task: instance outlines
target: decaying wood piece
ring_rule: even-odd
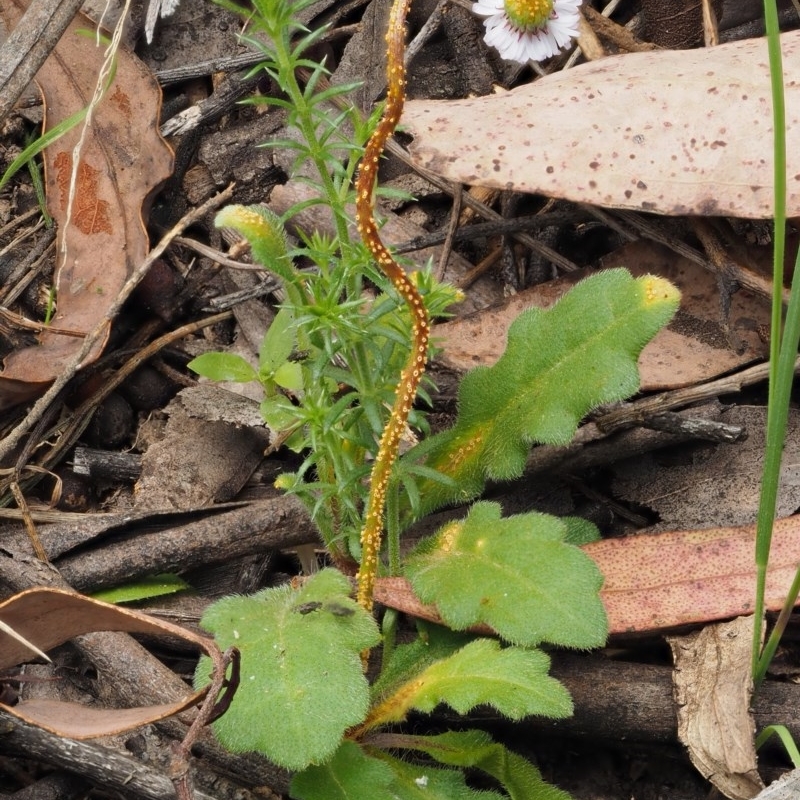
[[[175,796],[171,780],[163,773],[109,748],[90,742],[67,739],[26,723],[0,711],[0,746],[6,754],[39,760],[85,776],[88,780],[107,790],[113,790],[145,800],[164,800]],[[213,796],[196,790],[194,796],[198,800],[232,800],[232,795],[217,793]]]
[[[786,774],[777,781],[764,789],[757,796],[754,800],[795,800],[800,794],[800,769],[796,769],[791,772]]]
[[[110,515],[94,523],[99,530],[85,532],[80,525],[43,526],[41,530],[45,550],[60,572],[58,577],[78,591],[89,591],[126,582],[162,571],[183,571],[248,555],[316,541],[316,533],[299,501],[290,497],[281,496],[258,502],[184,512],[153,513],[142,515]],[[33,560],[28,539],[22,533],[5,536],[0,554],[0,589],[10,593],[38,585],[61,585]]]
[[[645,664],[611,658],[601,653],[580,654],[558,651],[552,653],[551,674],[565,685],[573,699],[575,711],[571,718],[553,720],[531,717],[523,723],[525,729],[535,733],[589,739],[601,742],[635,742],[652,744],[673,745],[678,743],[678,722],[672,682],[672,667],[665,665]],[[767,680],[760,688],[754,700],[753,715],[758,730],[777,721],[785,723],[795,740],[800,736],[800,688],[795,684]],[[493,711],[487,709],[474,712],[470,715],[471,719],[498,722],[502,719]]]

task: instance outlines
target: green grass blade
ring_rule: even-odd
[[[9,166],[0,178],[0,190],[4,187],[17,171],[23,167],[43,150],[84,119],[88,109],[84,108],[70,116],[49,130],[25,148]]]
[[[756,738],[755,745],[757,750],[761,748],[766,741],[773,735],[777,736],[780,740],[790,758],[795,769],[800,769],[800,754],[791,734],[785,725],[771,725],[765,727]]]
[[[775,224],[773,274],[773,298],[771,328],[769,400],[766,447],[758,518],[755,555],[757,572],[755,607],[756,620],[762,620],[764,613],[764,594],[779,480],[783,442],[785,437],[788,415],[788,407],[800,329],[800,291],[793,291],[798,272],[796,262],[793,279],[793,289],[781,337],[781,294],[785,245],[786,201],[786,176],[785,109],[783,87],[783,75],[777,11],[774,0],[764,0],[773,103],[774,149]],[[760,653],[759,623],[754,628],[752,659],[754,681],[757,686],[762,680],[769,662]]]

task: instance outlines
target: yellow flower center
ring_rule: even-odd
[[[553,0],[505,0],[505,13],[516,28],[527,31],[543,28],[551,16],[554,4]]]

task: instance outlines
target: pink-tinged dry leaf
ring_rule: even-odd
[[[591,543],[581,548],[596,562],[604,577],[604,584],[600,594],[608,617],[610,634],[620,634],[659,631],[685,625],[731,618],[753,612],[755,577],[754,556],[755,526],[743,526],[656,534],[643,534]],[[781,608],[800,561],[800,514],[775,522],[765,598],[766,609],[776,611]],[[405,578],[382,578],[376,584],[375,599],[382,604],[440,624],[441,620],[435,607],[421,604]]]
[[[48,211],[58,223],[56,282],[58,289],[54,327],[86,334],[96,327],[134,267],[144,259],[149,247],[142,214],[148,214],[150,196],[172,172],[172,153],[158,132],[161,91],[146,66],[122,46],[117,56],[114,80],[93,114],[77,167],[76,193],[69,224],[66,217],[74,149],[82,133],[83,123],[78,124],[44,151]],[[96,45],[94,37],[79,34],[97,28],[88,18],[77,15],[36,77],[44,99],[46,130],[90,105],[104,58],[106,44]],[[83,339],[47,331],[39,336],[39,345],[20,349],[7,356],[0,378],[0,409],[35,397],[47,387],[80,348]],[[22,0],[4,0],[0,5],[0,21],[8,32],[17,25],[28,4]],[[104,342],[92,352],[86,363],[98,357]]]
[[[643,350],[638,361],[642,390],[659,391],[697,384],[768,356],[768,346],[758,337],[759,326],[769,327],[769,304],[745,289],[732,296],[729,315],[730,337],[721,324],[718,287],[713,275],[692,262],[655,243],[640,241],[627,244],[603,259],[603,266],[624,266],[636,277],[648,274],[656,274],[669,280],[680,289],[682,298],[679,312],[667,328],[661,330]],[[545,307],[551,305],[579,280],[592,272],[587,270],[569,274],[523,291],[500,304],[435,327],[434,334],[437,344],[443,350],[436,359],[451,369],[465,371],[479,365],[490,366],[498,360],[504,350],[509,326],[522,310],[532,306]]]
[[[224,670],[223,655],[213,640],[167,622],[70,592],[49,588],[36,588],[18,594],[0,604],[0,619],[44,652],[80,634],[98,631],[115,631],[177,637],[192,644],[209,656],[217,669]],[[206,696],[206,688],[190,694],[182,702],[125,709],[97,708],[50,700],[23,701],[14,706],[0,705],[3,710],[58,735],[78,739],[115,734],[171,716],[199,703]],[[5,670],[35,658],[26,646],[0,628],[0,670]]]
[[[758,774],[754,737],[755,725],[750,709],[753,687],[751,668],[753,617],[749,616],[707,626],[701,630],[683,636],[667,637],[674,659],[673,682],[678,722],[678,738],[687,749],[693,764],[729,800],[751,800],[764,786]]]
[[[402,120],[403,128],[415,138],[410,150],[416,161],[452,181],[541,194],[597,205],[676,215],[723,215],[752,218],[772,217],[773,180],[771,97],[766,40],[759,38],[706,49],[638,53],[610,57],[549,76],[503,94],[465,100],[408,102]],[[781,35],[787,114],[787,199],[789,216],[800,215],[800,31]]]

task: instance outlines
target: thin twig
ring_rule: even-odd
[[[450,0],[440,0],[422,27],[413,39],[408,43],[404,57],[404,63],[407,68],[422,48],[437,31],[442,22],[442,19]]]
[[[81,6],[84,0],[32,0],[25,14],[0,49],[0,121],[6,117],[39,70]]]
[[[193,250],[199,254],[206,257],[219,264],[230,268],[245,271],[253,271],[264,273],[266,269],[262,265],[247,263],[235,260],[218,250],[193,239],[181,236],[175,238],[175,243]]]
[[[106,333],[107,327],[116,316],[127,299],[155,261],[159,258],[174,239],[196,221],[200,219],[213,209],[230,199],[233,192],[233,183],[223,191],[211,198],[199,207],[187,213],[159,242],[133,272],[121,289],[117,297],[95,328],[86,338],[81,348],[54,383],[34,405],[25,417],[0,444],[0,461],[6,458],[20,442],[22,438],[38,420],[50,404],[77,372],[95,345]]]
[[[448,261],[451,253],[455,235],[457,231],[458,227],[462,204],[463,188],[460,184],[453,183],[453,203],[451,211],[445,239],[442,249],[438,266],[435,274],[436,280],[443,281]]]
[[[766,380],[768,376],[769,366],[766,362],[730,375],[705,383],[666,392],[626,404],[595,419],[594,424],[606,434],[610,433],[619,429],[641,424],[650,416],[722,395],[739,392],[745,387]],[[795,361],[795,374],[800,373],[800,357]]]

